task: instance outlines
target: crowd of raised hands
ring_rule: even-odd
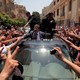
[[[4,66],[0,74],[0,79],[3,80],[8,80],[9,77],[17,66],[19,65],[17,60],[15,60],[16,55],[18,52],[19,48],[18,44],[23,38],[24,31],[17,30],[19,29],[17,28],[11,27],[11,30],[5,30],[7,29],[0,30],[0,60],[4,61]],[[73,62],[70,61],[65,58],[60,48],[58,47],[53,48],[58,52],[58,53],[54,55],[56,58],[64,62],[65,63],[79,75],[80,75],[80,59],[79,61],[80,57],[80,29],[75,27],[71,27],[67,29],[62,28],[62,30],[57,31],[57,33],[55,35],[56,37],[63,40],[68,46],[72,53],[70,54],[72,55],[76,54],[72,49],[76,50],[78,53],[75,59],[73,59]],[[13,52],[12,54],[11,52],[15,46],[16,48]],[[73,55],[72,58],[74,57]]]
[[[5,64],[1,73],[0,74],[0,79],[3,80],[7,80],[11,74],[18,65],[18,61],[14,59],[16,58],[15,57],[19,49],[18,45],[12,54],[11,51],[11,49],[9,48],[7,48],[7,56],[6,56],[4,61],[5,63]],[[1,51],[0,54],[1,56]]]
[[[76,72],[77,75],[80,75],[80,28],[79,27],[77,28],[77,27],[71,27],[66,30],[66,29],[63,28],[61,31],[57,31],[57,33],[55,35],[58,38],[64,41],[68,45],[70,52],[74,52],[69,54],[69,55],[74,55],[74,56],[71,56],[72,59],[73,59],[73,62],[70,61],[64,57],[64,56],[61,50],[59,47],[56,47],[54,48],[58,53],[55,55],[57,59],[57,58],[67,64],[69,67],[71,67],[71,69],[73,69]],[[77,53],[75,53],[75,51],[77,51]],[[75,51],[72,50],[75,50]],[[72,58],[75,57],[75,58]],[[75,56],[75,55],[77,55]]]
[[[13,27],[12,25],[11,29],[4,29],[0,30],[0,61],[4,63],[4,66],[0,74],[0,80],[8,80],[8,79],[13,72],[19,64],[20,63],[16,60],[15,59],[16,55],[18,52],[19,48],[18,44],[23,38],[23,34],[25,33],[21,31],[17,28],[19,27]]]

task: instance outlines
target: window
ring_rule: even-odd
[[[57,9],[57,16],[59,16],[59,9]]]
[[[62,16],[60,17],[65,16],[65,6],[63,6],[60,11],[60,16]]]
[[[69,3],[69,11],[71,11],[72,7],[72,0],[70,0]]]
[[[54,12],[54,18],[55,16],[55,10]]]
[[[65,16],[65,6],[63,6],[63,16]]]
[[[67,48],[69,46],[65,45],[64,46],[64,42],[58,39],[56,39],[52,41],[40,41],[28,40],[24,42],[24,48],[22,48],[19,52],[19,54],[17,54],[16,59],[18,59],[21,64],[23,64],[22,66],[24,67],[24,71],[23,76],[24,76],[24,80],[75,80],[75,76],[74,78],[75,75],[73,75],[72,70],[64,63],[60,61],[53,56],[50,55],[50,50],[52,50],[54,46],[56,46],[60,47],[63,52],[64,56],[68,59],[71,60],[69,54],[68,56],[69,52]]]
[[[0,8],[2,6],[2,2],[0,2]]]
[[[55,6],[55,2],[54,0],[54,4]]]

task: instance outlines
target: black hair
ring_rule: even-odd
[[[26,12],[26,16],[27,15],[29,14],[30,16],[30,12]]]
[[[51,12],[47,14],[49,15],[49,16],[54,14]]]
[[[17,68],[21,71],[21,74],[23,74],[23,67],[21,63],[20,62]]]

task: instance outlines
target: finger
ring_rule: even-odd
[[[6,54],[1,54],[0,56],[2,60],[6,60],[7,58]]]
[[[55,57],[59,59],[59,55],[58,54],[54,54]]]
[[[15,62],[13,63],[11,63],[10,66],[12,69],[15,69],[19,64]]]
[[[18,61],[17,60],[13,60],[12,58],[11,62],[14,63],[18,63]]]
[[[4,47],[0,50],[0,54],[1,54],[3,49],[4,49]]]
[[[7,53],[8,55],[7,56],[8,58],[11,57],[11,52],[10,48],[7,48]]]
[[[13,63],[15,64],[15,68],[20,64],[17,63]]]
[[[14,59],[19,49],[19,46],[17,46],[14,52],[13,52],[11,57],[13,58],[11,59]]]
[[[13,66],[14,64],[15,68],[19,65],[18,62],[19,61],[13,61]]]
[[[58,47],[53,48],[57,51],[59,51],[61,49]]]
[[[16,60],[12,60],[14,59],[10,60],[10,65],[13,66],[18,66],[18,61]]]

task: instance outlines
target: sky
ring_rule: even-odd
[[[15,0],[15,3],[22,5],[24,5],[25,6],[27,11],[28,11],[32,14],[33,11],[37,11],[37,12],[41,13],[43,8],[49,5],[52,1],[53,0]]]

